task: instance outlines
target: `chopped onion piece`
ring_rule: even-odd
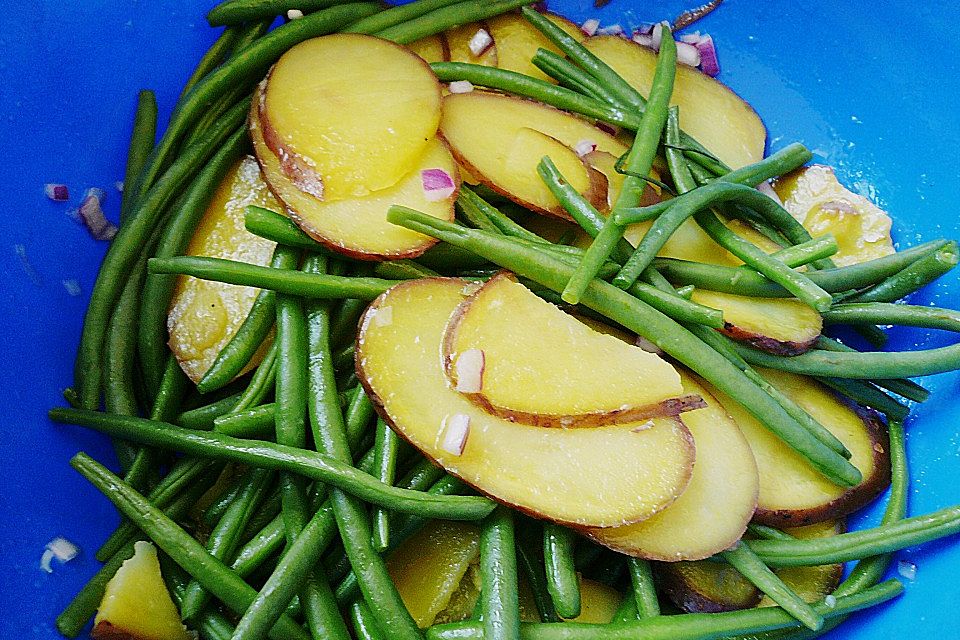
[[[84,199],[92,196],[97,198],[101,204],[106,201],[106,193],[103,189],[96,187],[89,187],[84,193]]]
[[[579,157],[582,157],[594,151],[597,147],[596,143],[592,140],[584,139],[576,143],[574,150]]]
[[[782,206],[783,204],[775,190],[772,187],[769,181],[765,181],[757,185],[756,189],[762,193],[766,195],[776,202]]]
[[[827,607],[832,609],[836,607],[837,601],[836,597],[831,594],[824,597],[824,603]]]
[[[654,25],[653,29],[651,33],[652,37],[652,44],[654,49],[658,51],[662,40],[664,24],[659,22],[658,24]]]
[[[52,573],[51,561],[55,559],[62,563],[68,562],[75,558],[79,552],[79,547],[67,539],[59,536],[47,543],[45,550],[41,558],[40,564],[41,568],[48,573]]]
[[[917,571],[917,568],[915,564],[908,561],[902,560],[898,562],[898,574],[910,581],[915,580]]]
[[[588,36],[592,36],[596,34],[600,24],[599,20],[591,18],[587,20],[582,24],[580,28],[583,33]]]
[[[618,135],[620,132],[620,127],[601,121],[596,121],[596,127],[602,131],[614,136]]]
[[[381,306],[376,309],[374,316],[374,324],[378,327],[384,327],[392,325],[392,306]]]
[[[63,202],[69,200],[69,191],[67,186],[63,184],[46,183],[44,189],[46,196],[51,200],[59,202]]]
[[[489,33],[484,29],[481,28],[473,35],[469,42],[468,46],[472,54],[478,57],[488,50],[493,44],[493,40]]]
[[[654,28],[654,24],[650,23],[645,23],[637,27],[634,31],[634,35],[651,35]]]
[[[303,11],[296,9],[291,9],[286,12],[286,16],[288,20],[295,20],[304,17]]]
[[[600,28],[596,31],[598,35],[622,35],[624,32],[624,30],[620,24],[615,24]]]
[[[710,76],[715,76],[719,74],[720,70],[719,64],[713,40],[710,35],[702,35],[699,40],[695,45],[700,54],[700,67],[703,72]]]
[[[694,67],[698,67],[700,63],[700,52],[694,45],[682,42],[677,42],[677,59],[679,63]]]
[[[449,83],[449,90],[451,94],[460,94],[472,92],[475,86],[470,81],[464,80],[460,80]]]
[[[431,202],[435,202],[447,199],[455,192],[456,186],[452,177],[445,171],[441,169],[427,169],[421,171],[422,185],[426,199]]]
[[[77,213],[80,219],[96,240],[110,240],[115,236],[118,230],[116,226],[108,220],[106,218],[101,207],[101,199],[91,190],[82,202],[80,207]]]
[[[664,353],[659,347],[647,339],[641,336],[638,336],[635,342],[635,345],[644,351],[650,353],[661,355]]]
[[[465,351],[458,355],[455,366],[457,383],[455,388],[457,392],[466,393],[479,393],[482,389],[483,374],[485,366],[485,355],[483,351],[479,349],[472,348]]]
[[[469,434],[470,426],[470,417],[464,414],[455,414],[444,418],[442,426],[440,448],[445,451],[454,455],[458,456],[462,455],[466,445]]]
[[[702,37],[699,31],[693,32],[695,33],[681,35],[679,39],[682,42],[695,45],[702,39]]]
[[[649,47],[647,48],[655,49],[653,36],[648,34],[635,34],[632,39],[636,43],[642,46]]]

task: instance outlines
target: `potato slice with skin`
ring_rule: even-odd
[[[760,472],[760,493],[754,521],[773,526],[801,526],[840,517],[858,509],[871,501],[889,485],[890,475],[889,442],[886,428],[875,414],[847,404],[812,378],[790,373],[757,368],[762,376],[831,431],[853,453],[850,462],[862,472],[863,479],[859,485],[849,488],[838,487],[825,479],[802,458],[763,426],[738,404],[717,391],[710,391],[717,397],[737,423],[751,445]]]
[[[442,33],[434,35],[425,37],[406,45],[406,47],[422,58],[425,61],[429,63],[446,61],[450,61],[450,54],[449,47]]]
[[[589,170],[589,165],[577,157],[573,149],[578,143],[587,140],[595,144],[597,149],[618,157],[628,150],[621,142],[582,119],[540,103],[483,91],[474,91],[444,96],[440,130],[460,163],[486,185],[521,205],[539,212],[568,218],[567,214],[538,177],[536,167],[544,155],[549,155],[566,179],[600,210],[606,209],[607,185],[602,173]],[[544,138],[518,133],[522,128],[543,133]]]
[[[677,370],[659,356],[592,329],[574,317],[538,297],[507,273],[501,273],[490,280],[458,307],[445,331],[443,354],[445,369],[453,387],[487,412],[505,419],[545,427],[574,427],[633,422],[659,416],[676,415],[682,410],[704,406],[695,393],[679,398],[683,390]],[[467,375],[474,377],[478,374],[481,385],[478,391],[463,391],[461,384]],[[472,361],[478,370],[467,373],[463,369],[478,350],[483,355]]]
[[[767,131],[753,108],[723,84],[691,67],[678,64],[671,104],[680,106],[680,122],[684,130],[696,139],[708,150],[734,169],[761,160],[764,152]],[[584,46],[611,67],[644,96],[648,95],[656,65],[657,53],[628,39],[615,36],[597,36],[584,40]]]
[[[845,266],[881,257],[894,252],[890,233],[892,222],[888,214],[864,197],[848,190],[838,181],[832,168],[824,165],[811,165],[797,170],[777,180],[773,186],[787,210],[815,237],[831,232],[838,242],[839,250],[832,258],[838,266]]]
[[[198,382],[210,367],[223,347],[228,343],[245,319],[260,289],[180,276],[177,281],[168,317],[169,345],[183,370],[192,381]],[[256,161],[251,157],[245,157],[228,173],[214,195],[186,250],[186,255],[222,258],[263,266],[268,264],[276,243],[252,234],[244,228],[244,211],[249,204],[277,211],[283,210],[264,181]],[[262,348],[241,373],[248,371],[258,365],[264,353]]]
[[[757,468],[749,445],[738,427],[715,398],[709,394],[698,379],[689,372],[681,370],[684,393],[699,395],[706,403],[706,407],[685,413],[682,418],[693,436],[697,453],[692,479],[685,492],[670,507],[641,523],[619,527],[580,530],[597,542],[627,555],[670,562],[707,558],[731,546],[741,537],[756,508],[759,483]]]
[[[354,34],[335,34],[307,40],[289,49],[272,68],[257,106],[265,143],[280,160],[283,172],[302,190],[319,199],[330,201],[361,196],[395,185],[415,164],[436,132],[440,114],[440,84],[424,60],[404,47],[378,38]]]
[[[594,526],[610,526],[640,521],[667,507],[686,488],[692,469],[695,450],[689,433],[679,420],[670,418],[587,429],[548,429],[514,423],[492,416],[449,387],[440,356],[444,331],[449,320],[472,286],[462,279],[433,278],[400,283],[381,296],[368,309],[361,320],[356,353],[358,377],[380,413],[395,430],[429,458],[484,493],[523,512],[556,522]],[[447,421],[469,425],[460,455],[443,447]]]
[[[754,298],[706,290],[696,289],[691,296],[692,301],[723,311],[724,327],[721,331],[732,338],[776,355],[793,356],[807,351],[819,337],[822,327],[822,318],[815,310],[795,299]]]
[[[496,64],[499,68],[517,72],[542,80],[557,83],[554,79],[546,75],[531,62],[538,49],[542,48],[558,54],[562,52],[518,13],[506,13],[488,20],[487,25],[490,33],[496,43],[497,60]],[[547,13],[546,17],[579,42],[584,41],[585,35],[578,26],[558,15]]]
[[[490,28],[483,22],[472,22],[449,29],[444,33],[444,37],[448,44],[449,60],[453,62],[458,62],[476,64],[493,67],[497,67],[498,57],[496,43],[492,44],[478,56],[474,55],[469,45],[474,36],[482,29],[490,35]]]
[[[804,567],[788,567],[776,569],[775,572],[787,586],[794,590],[804,601],[811,603],[818,601],[835,590],[843,574],[843,564],[832,564]],[[785,532],[797,538],[804,539],[824,538],[846,533],[846,524],[844,519],[838,519],[796,528],[785,528]],[[758,606],[765,607],[778,605],[764,594]]]
[[[139,541],[135,543],[135,554],[123,563],[112,579],[108,582],[96,616],[91,636],[94,640],[190,640],[193,636],[185,628],[163,580],[155,546],[147,542]]]
[[[611,587],[593,580],[580,578],[581,612],[579,616],[565,621],[569,623],[596,624],[608,624],[612,621],[624,597],[621,593]]]
[[[413,169],[394,186],[360,197],[331,201],[321,201],[302,191],[282,173],[279,161],[265,145],[256,113],[252,113],[250,123],[251,138],[264,175],[272,190],[288,209],[291,219],[306,233],[332,250],[357,259],[373,260],[417,257],[438,242],[432,238],[386,222],[386,211],[393,204],[403,205],[448,221],[454,220],[454,207],[460,183],[457,165],[447,146],[441,139],[435,138],[428,144],[424,154],[411,165]],[[430,201],[423,188],[421,171],[441,168],[454,181],[455,189],[447,198]]]

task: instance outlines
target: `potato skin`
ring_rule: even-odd
[[[749,598],[739,601],[729,600],[725,601],[710,597],[696,588],[696,583],[686,580],[684,576],[667,565],[660,565],[657,573],[661,590],[678,608],[688,613],[718,613],[753,608],[760,602],[762,595],[757,589],[753,589]]]
[[[130,632],[113,625],[108,621],[100,621],[91,631],[90,636],[92,640],[142,640],[142,638]]]
[[[726,322],[720,332],[733,339],[747,344],[758,349],[775,355],[786,356],[795,356],[806,352],[816,343],[818,335],[807,341],[800,342],[792,341],[783,341],[761,334],[749,331],[730,323]]]
[[[874,462],[875,473],[834,500],[814,508],[791,510],[768,510],[758,507],[752,520],[757,523],[780,528],[787,527],[798,527],[834,519],[839,519],[865,506],[877,498],[890,485],[891,471],[889,433],[886,425],[878,413],[841,398],[860,418],[873,444]]]

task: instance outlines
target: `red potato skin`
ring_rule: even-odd
[[[566,428],[593,427],[625,423],[656,418],[676,416],[684,412],[706,407],[702,398],[695,394],[691,394],[668,399],[660,403],[638,407],[619,408],[611,411],[593,412],[574,415],[538,414],[504,408],[493,404],[483,393],[460,393],[462,395],[491,415],[510,421],[533,426],[552,428]],[[442,357],[444,369],[449,381],[455,386],[457,382],[454,367],[454,346],[461,321],[475,300],[475,296],[470,296],[460,304],[451,317],[444,334]],[[499,279],[517,280],[512,273],[501,271],[486,283],[494,283]]]
[[[382,253],[364,252],[351,247],[346,247],[331,238],[326,237],[313,227],[305,222],[298,212],[285,201],[280,192],[269,180],[264,160],[257,151],[257,145],[254,145],[255,155],[268,187],[274,195],[284,206],[291,220],[308,235],[329,250],[356,260],[369,261],[376,261],[417,258],[439,242],[435,239],[425,236],[422,244],[417,247],[404,252]],[[258,127],[261,132],[265,131],[260,115],[259,104],[262,100],[264,84],[262,82],[251,108],[248,120],[248,127],[252,129]],[[462,184],[459,172],[455,172],[453,177],[456,188],[450,200],[455,201]],[[448,221],[453,219],[453,207]],[[308,195],[313,195],[304,191]]]
[[[873,501],[889,486],[891,478],[891,469],[889,435],[886,425],[876,412],[850,402],[846,403],[857,413],[863,422],[865,429],[873,443],[874,461],[874,473],[855,487],[851,488],[838,498],[817,507],[795,510],[768,510],[758,506],[752,521],[757,523],[780,528],[805,526],[833,519],[840,519],[860,509]]]
[[[363,367],[363,334],[372,317],[372,313],[377,309],[383,298],[396,288],[414,286],[425,279],[401,282],[382,294],[371,303],[359,321],[359,329],[355,343],[355,366],[357,377],[364,391],[373,404],[378,415],[386,422],[389,427],[434,464],[442,468],[439,462],[417,447],[397,425],[385,409],[383,401],[371,386]],[[481,494],[497,502],[528,516],[567,526],[576,526],[576,523],[566,522],[546,517],[542,514],[523,506],[514,504],[486,492],[480,487],[475,486],[468,480],[452,472],[447,472],[459,478]],[[692,435],[679,417],[672,417],[681,426],[689,457],[684,490],[692,477],[695,456],[695,445]],[[429,280],[450,281],[466,287],[474,283],[463,279],[447,277],[436,277]],[[670,506],[672,500],[655,512],[644,517],[650,517]],[[625,522],[621,524],[631,524],[634,522]]]
[[[786,356],[795,356],[806,352],[815,344],[819,335],[807,341],[800,342],[792,341],[783,341],[743,329],[726,321],[720,332],[735,340],[745,343],[758,349],[775,355]]]
[[[141,640],[140,636],[138,636],[113,625],[107,621],[100,621],[91,631],[90,636],[92,640]]]
[[[657,573],[660,588],[675,605],[683,611],[689,613],[718,613],[746,609],[756,607],[762,598],[762,593],[758,590],[754,589],[752,598],[737,602],[716,600],[697,590],[696,585],[689,582],[680,574],[664,566]]]

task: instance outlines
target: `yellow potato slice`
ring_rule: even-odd
[[[760,475],[760,490],[755,521],[774,526],[800,526],[837,518],[858,509],[874,499],[890,482],[889,444],[886,428],[876,416],[856,410],[811,378],[790,373],[758,368],[762,376],[811,415],[836,436],[853,453],[850,462],[861,471],[863,479],[859,485],[849,488],[836,486],[811,467],[808,462],[763,426],[736,402],[715,390],[711,390],[738,424],[749,442],[757,462]]]
[[[134,555],[123,563],[112,579],[108,582],[96,616],[91,636],[95,640],[114,640],[125,638],[140,640],[189,640],[194,636],[183,626],[179,613],[168,592],[163,580],[155,547],[147,541],[137,541]]]
[[[180,276],[177,281],[168,317],[169,345],[184,371],[191,380],[198,382],[210,367],[223,347],[228,343],[245,319],[260,289]],[[244,211],[249,204],[277,211],[283,210],[262,178],[257,161],[247,156],[228,173],[214,195],[186,251],[186,255],[222,258],[263,266],[269,263],[275,243],[248,232],[244,225]],[[243,371],[248,371],[259,364],[263,353],[257,353]]]
[[[521,205],[543,213],[564,217],[569,217],[544,184],[537,173],[537,166],[543,156],[550,156],[569,183],[600,209],[606,209],[607,187],[603,174],[590,168],[572,149],[579,143],[589,139],[598,149],[619,157],[627,148],[616,139],[579,118],[539,103],[488,92],[474,91],[469,93],[444,96],[440,131],[451,147],[459,162],[483,183]]]
[[[671,418],[586,429],[550,429],[514,423],[488,414],[449,386],[440,357],[445,326],[470,289],[466,280],[437,278],[416,280],[397,285],[376,300],[361,319],[357,358],[358,377],[379,411],[395,430],[429,458],[484,493],[523,512],[554,521],[591,526],[611,526],[640,521],[665,508],[686,488],[692,469],[694,450],[689,432],[678,420]],[[450,438],[454,425],[467,425],[462,437],[451,443]]]
[[[691,480],[685,492],[667,509],[638,524],[602,529],[586,529],[581,531],[601,544],[628,555],[670,562],[707,558],[731,546],[741,537],[756,508],[759,483],[757,466],[749,445],[737,425],[713,396],[689,372],[681,371],[684,393],[699,395],[706,403],[706,407],[685,413],[682,418],[693,436],[697,452],[697,458]]]
[[[838,242],[839,250],[832,258],[838,266],[845,266],[878,258],[894,252],[890,234],[892,222],[888,214],[864,197],[850,191],[839,183],[832,168],[824,165],[813,165],[793,172],[776,181],[774,188],[789,212],[815,237],[831,232]]]
[[[767,131],[752,107],[721,83],[691,67],[678,65],[671,104],[680,106],[680,120],[682,128],[712,153],[734,169],[763,159]],[[644,96],[648,95],[656,65],[657,53],[630,40],[616,36],[597,36],[584,40],[584,46],[616,71]]]
[[[412,51],[428,63],[449,61],[450,57],[449,49],[446,40],[441,33],[425,37],[405,45]]]
[[[756,298],[698,289],[691,296],[692,301],[723,311],[724,325],[722,332],[730,337],[771,353],[788,356],[797,355],[808,350],[819,336],[822,328],[822,319],[819,313],[796,299]]]
[[[623,600],[623,595],[611,587],[593,580],[580,578],[581,613],[578,617],[565,620],[569,623],[594,624],[607,624],[613,621],[614,616]]]
[[[308,40],[293,47],[284,54],[270,72],[258,109],[265,142],[280,160],[284,173],[302,190],[320,199],[329,201],[361,196],[395,185],[415,164],[436,132],[440,114],[440,84],[424,60],[404,47],[373,37],[354,34],[336,34]]]
[[[490,34],[490,29],[484,22],[472,22],[449,29],[443,34],[448,44],[449,61],[476,64],[485,66],[496,67],[498,59],[496,43],[492,44],[478,56],[473,54],[470,48],[470,42],[481,29]]]
[[[488,20],[487,25],[496,45],[497,59],[496,64],[499,68],[517,72],[545,81],[556,82],[537,68],[531,61],[539,47],[561,55],[560,50],[518,13],[506,13]],[[584,40],[585,34],[574,24],[562,17],[554,14],[544,14],[547,18],[579,42]]]
[[[446,330],[443,357],[451,384],[479,406],[497,416],[527,424],[554,427],[569,427],[630,422],[657,416],[675,415],[683,409],[703,404],[694,396],[685,399],[677,398],[683,390],[677,370],[659,356],[595,330],[538,297],[507,274],[500,274],[490,280],[460,306]],[[480,390],[464,392],[464,362],[470,360],[470,352],[483,352],[469,376],[479,378]]]
[[[300,190],[281,170],[279,161],[265,145],[259,121],[253,112],[250,123],[251,138],[264,175],[272,190],[288,209],[291,219],[309,235],[334,251],[359,259],[392,259],[417,257],[436,243],[435,239],[389,223],[386,219],[386,212],[391,205],[403,205],[445,220],[453,220],[459,180],[457,165],[445,143],[437,137],[430,141],[424,154],[413,163],[413,169],[394,186],[360,197],[332,201],[322,201]],[[440,200],[430,200],[423,189],[422,171],[440,168],[450,176],[456,187],[450,195]]]

